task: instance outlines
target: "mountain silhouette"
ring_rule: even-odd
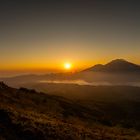
[[[112,60],[112,61],[104,65],[100,64],[94,65],[96,66],[91,67],[79,72],[73,73],[55,73],[51,74],[35,75],[21,75],[13,77],[8,77],[0,78],[0,81],[3,81],[10,86],[15,87],[19,87],[34,83],[39,83],[43,81],[49,82],[52,81],[52,82],[55,81],[61,82],[62,80],[64,83],[65,79],[67,81],[80,80],[78,79],[83,80],[89,83],[95,82],[99,82],[96,84],[102,84],[106,83],[106,82],[110,84],[110,83],[126,85],[140,85],[140,66],[136,64],[129,62],[123,59],[115,59],[117,60]]]
[[[119,73],[124,72],[140,72],[140,66],[136,64],[129,62],[123,59],[117,59],[113,60],[110,62],[104,65],[99,64],[89,68],[83,71],[85,72],[89,71],[98,72],[121,72]]]

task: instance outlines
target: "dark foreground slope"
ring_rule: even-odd
[[[17,89],[8,87],[8,86],[0,82],[0,139],[5,140],[98,140],[105,139],[103,140],[116,139],[120,140],[123,139],[140,139],[139,131],[133,128],[130,129],[115,125],[106,123],[106,120],[102,118],[103,113],[98,110],[94,110],[89,107],[80,104],[70,100],[56,96],[53,96],[42,93],[39,93],[33,90],[29,90],[24,88]]]
[[[77,102],[83,106],[87,107],[87,108],[92,110],[92,112],[96,112],[96,111],[101,113],[98,117],[100,121],[104,122],[105,119],[106,124],[113,125],[118,125],[118,124],[124,127],[139,129],[140,131],[140,87],[128,86],[92,86],[86,85],[66,84],[45,83],[34,83],[28,84],[23,86],[30,88],[36,89],[37,91],[41,91],[50,95],[53,95],[62,96],[69,99]]]

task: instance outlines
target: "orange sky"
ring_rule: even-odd
[[[99,63],[104,64],[114,59],[122,58],[137,64],[140,64],[140,18],[139,19],[140,11],[138,1],[113,1],[113,2],[105,0],[83,1],[76,1],[61,1],[51,2],[45,1],[31,2],[29,5],[28,1],[18,2],[2,3],[3,8],[0,8],[1,17],[0,28],[0,71],[6,72],[9,71],[18,72],[18,71],[31,73],[42,72],[62,72],[65,71],[63,64],[67,62],[72,63],[73,67],[72,71],[78,71]]]

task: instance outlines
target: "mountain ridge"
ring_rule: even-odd
[[[131,62],[127,61],[124,59],[116,59],[114,60],[113,60],[104,65],[100,64],[95,65],[89,68],[84,70],[84,72],[90,72],[88,71],[99,72],[120,72],[118,73],[125,72],[140,72],[140,66]]]

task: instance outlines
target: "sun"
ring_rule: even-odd
[[[64,68],[68,70],[71,69],[72,65],[71,63],[65,63],[64,66]]]

